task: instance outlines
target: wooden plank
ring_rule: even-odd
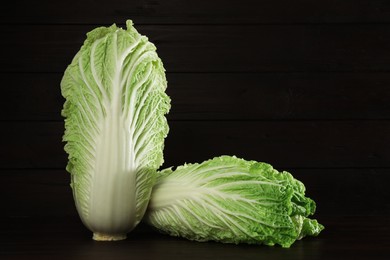
[[[169,121],[170,133],[166,141],[166,147],[164,152],[165,166],[179,165],[188,162],[199,162],[222,154],[233,155],[248,159],[267,162],[278,168],[303,167],[390,167],[390,121],[374,121],[197,121]],[[0,145],[1,149],[0,154],[0,168],[64,168],[66,164],[66,155],[63,150],[62,136],[63,132],[63,123],[51,122],[1,122],[0,127]]]
[[[186,73],[167,73],[168,87],[167,92],[172,100],[172,108],[168,117],[172,120],[267,120],[364,119],[390,119],[390,87],[390,73],[255,73],[235,74],[223,73],[219,74],[207,73],[196,74]],[[25,120],[63,120],[60,114],[64,100],[60,93],[60,84],[62,73],[51,74],[47,73],[38,74],[24,73],[9,73],[1,75],[0,82],[5,99],[0,102],[0,120],[18,121]]]
[[[60,84],[62,73],[53,74],[47,73],[38,74],[24,73],[2,73],[0,77],[0,84],[2,86],[2,91],[7,98],[2,100],[0,103],[0,120],[14,120],[18,121],[23,120],[62,120],[61,111],[64,101],[65,101],[61,95]]]
[[[298,0],[294,1],[282,0],[267,0],[263,1],[251,0],[244,0],[239,2],[228,0],[215,0],[211,1],[205,0],[190,1],[168,0],[138,0],[132,1],[120,0],[112,1],[96,0],[92,2],[72,0],[62,2],[46,0],[36,1],[21,0],[10,2],[4,7],[0,21],[2,23],[8,23],[85,24],[123,22],[127,19],[132,19],[138,23],[147,24],[218,24],[281,23],[368,23],[389,22],[390,5],[387,1],[379,0],[365,0],[361,1],[351,0],[319,0],[314,2],[309,0]]]
[[[240,26],[232,25],[210,26],[184,26],[136,26],[141,33],[147,35],[155,44],[168,72],[295,72],[322,71],[326,72],[343,71],[390,71],[390,25],[254,25]],[[91,25],[83,26],[50,25],[44,26],[33,25],[0,26],[0,30],[7,36],[0,42],[0,72],[63,72],[83,43],[86,33],[95,27]]]
[[[387,187],[390,180],[390,169],[286,169],[305,184],[307,196],[315,200],[317,204],[316,216],[341,215],[371,215],[390,214],[390,202],[387,198],[388,191]],[[51,216],[77,216],[70,186],[70,175],[64,170],[0,170],[0,175],[4,184],[0,192],[2,203],[2,217],[17,217],[21,218]],[[47,205],[61,205],[54,208]],[[25,203],[27,198],[30,203]],[[362,213],[362,204],[364,208]]]
[[[0,190],[3,206],[3,216],[24,218],[38,216],[76,216],[77,212],[73,200],[70,184],[70,175],[64,170],[0,170],[0,173],[3,178],[3,183],[7,183],[6,187]]]
[[[218,122],[172,122],[170,135],[166,143],[166,165],[169,166],[182,164],[186,162],[199,162],[222,154],[233,155],[244,158],[267,162],[281,168],[294,167],[384,167],[389,165],[390,157],[390,138],[387,134],[390,129],[390,123],[386,121],[370,121],[366,122],[356,121],[346,122],[342,121],[312,122],[303,121],[257,122],[224,121]]]
[[[305,184],[307,197],[308,196],[316,201],[317,205],[316,215],[320,216],[337,214],[344,215],[390,215],[390,203],[388,193],[387,184],[390,180],[390,169],[349,169],[288,169],[294,176]]]

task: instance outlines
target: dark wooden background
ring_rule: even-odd
[[[293,259],[385,257],[390,245],[388,220],[390,216],[390,1],[380,0],[262,0],[200,0],[194,1],[164,0],[105,0],[31,1],[19,0],[2,7],[0,19],[0,84],[1,88],[0,115],[0,200],[1,204],[0,257],[16,259],[36,257],[41,259],[61,256],[65,258],[127,258],[136,256],[143,259],[161,258],[216,259],[248,259],[265,257],[275,259],[288,256]],[[90,240],[90,233],[84,229],[77,217],[69,185],[69,175],[64,169],[67,161],[62,142],[63,122],[60,113],[63,103],[59,85],[63,72],[84,41],[86,32],[98,26],[116,24],[123,26],[127,19],[132,19],[137,29],[155,44],[167,70],[168,93],[172,99],[172,108],[169,116],[170,132],[166,141],[165,166],[202,161],[218,155],[226,154],[270,163],[280,170],[287,170],[306,184],[308,194],[318,205],[316,216],[327,228],[318,238],[303,240],[289,249],[224,245],[214,243],[198,244],[157,234],[143,226],[130,235],[129,240],[115,244],[96,244]]]

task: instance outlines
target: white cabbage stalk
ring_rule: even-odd
[[[127,21],[127,30],[119,28],[115,25],[97,28],[87,34],[87,39],[66,70],[61,83],[62,94],[66,100],[62,113],[65,118],[65,132],[63,140],[67,142],[65,149],[69,156],[67,169],[71,174],[71,185],[77,210],[85,226],[93,232],[93,240],[120,240],[140,222],[145,212],[155,179],[155,172],[163,162],[163,153],[164,139],[169,131],[165,115],[170,109],[170,98],[165,94],[166,84],[165,72],[161,61],[157,55],[155,46],[137,32],[131,21]]]

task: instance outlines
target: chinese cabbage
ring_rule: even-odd
[[[69,160],[67,169],[71,174],[71,185],[77,210],[85,226],[93,232],[94,240],[118,240],[126,238],[126,234],[138,224],[144,215],[155,179],[155,172],[163,162],[163,153],[164,139],[169,131],[165,115],[170,110],[170,100],[165,91],[167,83],[162,62],[157,55],[155,46],[149,42],[147,37],[140,35],[134,27],[131,21],[127,21],[127,30],[115,26],[97,28],[88,33],[85,42],[65,71],[61,84],[62,95],[66,98],[62,113],[65,118],[65,133],[63,139],[66,143],[65,147]]]
[[[315,210],[315,202],[305,196],[305,186],[288,172],[277,172],[270,164],[248,161],[228,156],[221,156],[204,162],[200,164],[187,164],[178,167],[174,172],[171,168],[160,171],[156,184],[153,189],[151,200],[145,218],[148,223],[162,232],[196,241],[205,241],[212,240],[227,243],[242,243],[271,245],[278,244],[284,247],[289,247],[298,239],[308,236],[317,236],[324,227],[316,221],[308,218]]]

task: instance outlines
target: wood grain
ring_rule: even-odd
[[[106,1],[102,0],[86,1],[69,0],[65,2],[45,0],[35,1],[22,0],[7,3],[4,7],[0,22],[14,24],[28,23],[63,24],[99,24],[104,23],[109,24],[113,22],[122,23],[129,18],[138,23],[148,24],[248,24],[281,23],[285,24],[296,23],[389,23],[390,4],[386,1],[380,0],[345,0],[341,1],[333,0],[319,0],[314,2],[309,0],[297,0],[293,2],[286,0],[243,0],[239,2],[230,0],[215,0],[211,1],[203,0],[191,1],[167,0],[134,0],[130,1],[124,0]]]
[[[169,120],[352,120],[390,119],[390,74],[386,73],[252,73],[239,74],[223,73],[218,74],[202,73],[167,73],[168,87],[167,92],[172,100],[172,108],[168,116]],[[62,73],[5,73],[0,76],[0,85],[4,86],[2,92],[7,98],[0,101],[0,121],[31,121],[35,120],[46,121],[63,121],[60,113],[64,101],[60,92],[60,84]]]
[[[270,163],[278,168],[304,167],[326,167],[330,168],[339,167],[390,167],[390,135],[390,121],[242,121],[171,121],[169,134],[164,152],[165,166],[175,166],[188,162],[200,162],[223,154],[236,156]],[[0,159],[0,168],[64,168],[66,164],[66,157],[61,140],[63,133],[63,123],[51,122],[2,122],[0,126],[0,136],[8,138],[0,138]]]
[[[136,27],[141,33],[147,35],[152,42],[157,46],[159,55],[163,59],[167,72],[321,72],[346,71],[350,72],[363,71],[390,71],[390,25],[321,25],[251,25],[243,26],[231,25],[203,26],[180,25],[174,26],[159,25],[141,26]],[[7,26],[1,25],[0,29],[6,36],[0,43],[0,72],[63,72],[83,43],[86,33],[96,27],[95,25],[76,26],[62,25],[21,25]]]

